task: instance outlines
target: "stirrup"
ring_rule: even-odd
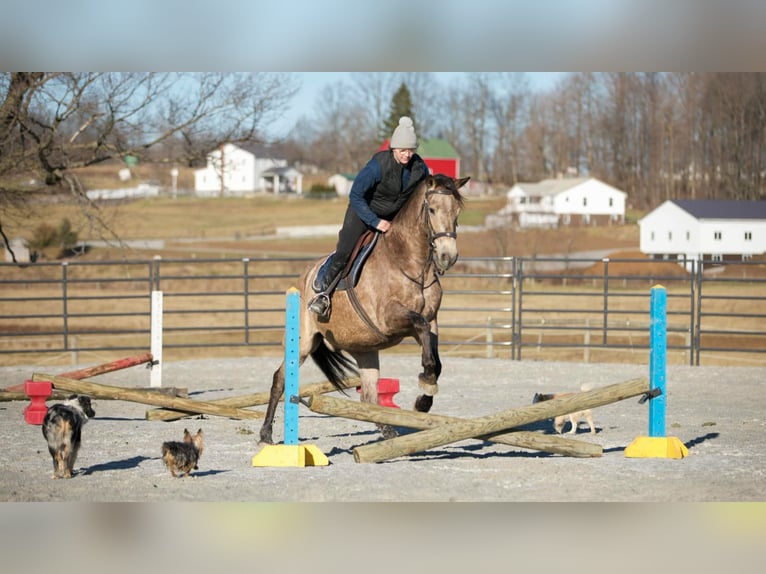
[[[308,309],[312,312],[316,314],[321,317],[326,316],[330,308],[330,298],[328,294],[324,292],[321,292],[311,299],[308,305]]]

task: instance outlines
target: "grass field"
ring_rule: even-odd
[[[8,237],[32,238],[36,227],[44,223],[56,227],[65,218],[70,220],[81,241],[112,240],[117,247],[116,237],[124,241],[158,239],[165,240],[166,249],[150,253],[138,253],[134,247],[102,248],[91,250],[85,257],[99,259],[150,256],[182,256],[196,251],[219,257],[238,256],[244,253],[263,254],[296,253],[309,255],[327,253],[334,247],[335,236],[306,239],[276,240],[271,236],[277,227],[323,225],[339,225],[346,209],[347,199],[320,200],[290,196],[277,197],[260,195],[246,198],[215,198],[165,197],[121,203],[98,204],[96,216],[108,226],[109,233],[94,224],[93,212],[85,212],[77,205],[57,203],[33,206],[35,217],[3,221]],[[461,255],[470,257],[495,256],[552,255],[604,249],[638,249],[638,225],[603,227],[576,227],[559,229],[511,230],[493,230],[463,233],[460,238]],[[500,197],[469,198],[459,220],[459,226],[474,227],[482,225],[486,215],[498,211],[506,201]],[[50,259],[56,254],[45,253]]]

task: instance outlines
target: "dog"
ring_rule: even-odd
[[[184,476],[189,476],[192,469],[198,470],[198,462],[203,450],[203,432],[200,428],[195,435],[191,435],[188,429],[184,429],[184,433],[183,442],[175,441],[168,441],[163,443],[162,448],[162,459],[165,465],[168,469],[173,477]]]
[[[83,395],[71,395],[65,402],[52,405],[47,410],[42,422],[42,433],[48,444],[48,449],[53,461],[54,472],[52,479],[72,478],[74,466],[81,444],[81,435],[84,424],[91,418],[95,416],[90,397]]]
[[[554,421],[554,429],[558,434],[562,434],[564,426],[568,420],[572,426],[566,434],[576,434],[578,427],[579,420],[587,421],[590,429],[590,435],[596,432],[591,409],[574,412],[566,415],[555,416]],[[535,393],[532,403],[536,403],[560,397],[569,396],[574,393],[555,393],[551,394]],[[581,390],[588,390],[588,388],[581,388]]]

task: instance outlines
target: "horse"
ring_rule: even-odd
[[[362,402],[377,404],[377,383],[379,376],[379,351],[395,346],[407,337],[413,337],[421,346],[423,371],[417,376],[422,394],[415,399],[415,411],[428,412],[432,405],[442,367],[438,351],[438,334],[437,313],[441,304],[442,292],[439,277],[457,262],[457,219],[465,201],[459,190],[471,177],[456,179],[440,174],[427,176],[416,188],[392,220],[390,230],[379,235],[354,284],[348,276],[346,290],[335,290],[329,317],[320,317],[307,310],[305,302],[313,296],[312,282],[324,258],[315,262],[302,274],[298,288],[300,296],[298,368],[309,355],[335,388],[344,393],[344,381],[356,375],[360,378]],[[277,404],[284,391],[284,360],[273,375],[268,405],[260,432],[260,444],[273,444],[272,430]],[[396,436],[394,429],[385,425],[377,425],[385,438]]]

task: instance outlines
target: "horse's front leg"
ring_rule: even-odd
[[[361,401],[370,404],[378,404],[378,383],[380,374],[379,353],[375,351],[361,353],[361,352],[352,353],[358,367],[361,385]],[[376,423],[377,426],[384,438],[392,438],[398,435],[395,430],[391,425]]]
[[[428,412],[432,407],[434,395],[438,392],[438,380],[442,367],[438,352],[438,326],[435,319],[429,323],[421,314],[412,313],[411,318],[416,338],[421,346],[423,372],[419,374],[419,387],[424,392],[415,399],[415,410],[422,412]]]

